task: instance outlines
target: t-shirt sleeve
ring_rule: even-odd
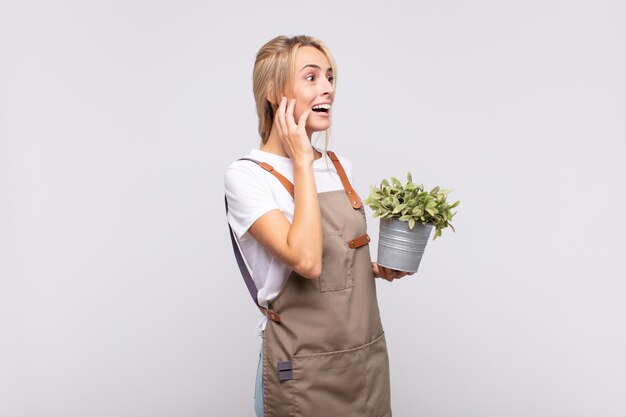
[[[258,218],[270,211],[276,209],[280,209],[278,205],[275,201],[273,194],[263,175],[263,170],[253,162],[247,161],[235,161],[228,168],[224,176],[224,184],[225,192],[228,203],[228,213],[227,220],[239,239]]]

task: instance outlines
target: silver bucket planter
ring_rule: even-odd
[[[378,246],[378,256],[377,263],[385,267],[401,271],[416,273],[420,263],[427,243],[434,225],[426,224],[416,223],[414,228],[410,230],[408,222],[402,221],[395,218],[388,219],[380,219],[380,226]]]

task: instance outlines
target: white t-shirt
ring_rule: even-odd
[[[293,198],[278,179],[252,161],[236,160],[227,168],[224,178],[225,191],[228,202],[228,213],[227,220],[235,233],[240,248],[258,290],[257,298],[260,305],[267,307],[268,301],[277,295],[282,288],[291,272],[289,268],[271,255],[268,251],[247,232],[249,228],[257,219],[271,210],[280,209],[289,222],[293,222],[294,206]],[[314,161],[313,166],[316,188],[318,193],[343,189],[343,186],[331,160],[323,150],[317,149],[322,153],[322,157]],[[291,159],[256,149],[253,149],[246,157],[270,164],[277,171],[293,183],[293,165]],[[353,187],[351,161],[337,155]],[[264,316],[257,327],[257,333],[264,329],[267,318]]]

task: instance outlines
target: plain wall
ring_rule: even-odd
[[[277,34],[311,34],[327,42],[339,66],[331,148],[353,161],[356,190],[365,198],[370,184],[411,171],[416,181],[451,189],[450,199],[462,201],[453,223],[456,229],[429,243],[418,274],[395,282],[378,281],[379,300],[391,358],[393,410],[395,416],[524,417],[626,416],[626,283],[626,7],[624,1],[386,1],[295,2],[125,1],[2,1],[0,11],[0,413],[2,417],[123,417],[252,416],[252,398],[259,343],[254,331],[259,315],[248,295],[232,255],[223,208],[223,174],[229,163],[258,145],[250,75],[257,48]],[[378,224],[367,208],[372,258],[376,259]]]

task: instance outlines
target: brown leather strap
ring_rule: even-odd
[[[259,306],[260,311],[269,319],[275,322],[280,323],[281,321],[280,316],[277,312],[271,311],[261,306]]]
[[[333,151],[326,151],[336,169],[351,204],[354,209],[361,209],[362,205],[361,201],[358,195],[351,185],[343,168],[338,158]]]
[[[276,177],[282,184],[287,190],[293,198],[294,196],[294,185],[285,177],[277,171],[270,165],[264,162],[259,162],[258,165]]]
[[[349,242],[349,247],[352,249],[356,249],[361,247],[369,243],[370,242],[370,238],[368,234],[364,234],[364,235],[358,237],[354,239]]]

